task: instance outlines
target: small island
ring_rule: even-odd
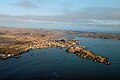
[[[0,59],[3,60],[8,58],[15,57],[22,54],[23,53],[27,52],[32,49],[36,49],[49,48],[55,47],[62,48],[66,48],[66,52],[71,53],[73,53],[82,58],[88,59],[94,61],[106,64],[108,65],[112,63],[107,60],[109,59],[103,56],[98,55],[93,52],[89,50],[87,50],[85,46],[80,46],[76,45],[80,42],[79,40],[71,39],[68,40],[64,38],[67,38],[68,36],[64,35],[68,33],[68,31],[60,30],[56,30],[40,29],[24,28],[0,28]]]

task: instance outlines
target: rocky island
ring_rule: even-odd
[[[23,28],[0,28],[0,59],[5,59],[9,58],[14,57],[32,49],[43,48],[50,48],[52,47],[65,48],[67,49],[66,52],[71,53],[73,53],[82,58],[84,58],[98,62],[103,63],[108,65],[112,63],[108,61],[108,58],[101,56],[100,56],[89,50],[88,50],[83,46],[78,46],[79,40],[72,39],[68,40],[63,39],[67,37],[67,36],[62,35],[67,33],[67,31],[54,30],[40,29]]]

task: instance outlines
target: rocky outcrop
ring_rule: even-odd
[[[108,58],[101,56],[97,55],[91,51],[86,49],[84,48],[86,47],[78,46],[74,46],[70,47],[65,51],[69,53],[74,53],[78,56],[82,57],[83,58],[89,59],[97,62],[103,63],[108,65],[112,63],[110,62],[108,62]]]

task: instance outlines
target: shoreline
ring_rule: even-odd
[[[120,40],[120,33],[110,33],[96,32],[90,32],[76,31],[68,31],[67,33],[71,35],[76,36],[87,37],[94,38],[107,39],[113,39]]]
[[[68,33],[65,31],[57,30],[35,29],[27,29],[21,28],[23,29],[17,28],[11,28],[13,29],[7,28],[0,28],[0,32],[3,34],[0,34],[0,59],[5,59],[13,57],[15,57],[15,55],[17,59],[17,55],[19,55],[29,51],[29,50],[34,49],[50,48],[54,47],[59,48],[66,48],[66,52],[71,53],[73,53],[82,58],[88,59],[94,61],[106,64],[108,65],[111,64],[106,57],[97,55],[93,52],[89,50],[88,50],[83,46],[79,46],[77,45],[79,41],[79,40],[72,39],[68,40],[63,39],[69,36],[64,36],[62,35]],[[59,40],[54,40],[56,39],[61,39]]]

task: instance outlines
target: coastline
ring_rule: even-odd
[[[23,53],[26,53],[24,52],[31,50],[29,49],[49,48],[54,47],[63,48],[67,48],[66,52],[67,51],[69,53],[73,53],[80,57],[92,60],[98,62],[103,63],[108,65],[112,63],[108,61],[108,58],[101,56],[97,55],[93,52],[89,50],[85,49],[85,47],[83,46],[77,46],[78,40],[70,39],[72,40],[65,40],[63,39],[69,36],[62,36],[62,34],[66,34],[67,33],[66,31],[54,30],[38,29],[31,29],[27,28],[29,29],[19,28],[0,28],[0,46],[1,44],[0,49],[0,59],[6,59],[12,57],[14,57]],[[61,40],[54,40],[56,39],[60,39],[61,37]]]
[[[118,33],[110,33],[96,32],[90,32],[76,31],[68,31],[67,33],[71,35],[76,36],[87,37],[94,38],[107,39],[113,39],[120,40],[120,34]]]

